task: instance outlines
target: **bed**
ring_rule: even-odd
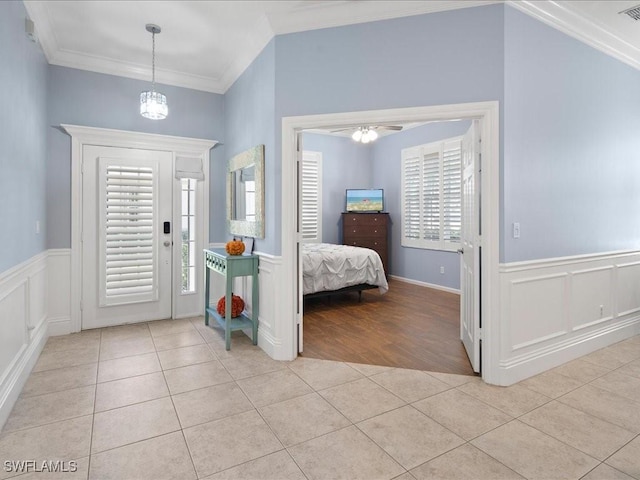
[[[362,290],[377,288],[382,295],[388,291],[388,285],[380,256],[374,250],[346,245],[341,245],[322,243],[307,243],[302,245],[303,281],[303,290],[304,298],[309,298],[351,291],[358,291],[361,297]]]

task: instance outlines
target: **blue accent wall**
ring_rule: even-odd
[[[509,262],[640,248],[640,88],[640,72],[508,6],[505,10],[505,59],[503,201],[501,258]],[[520,222],[521,238],[512,238],[512,222]]]
[[[27,15],[22,2],[0,2],[0,106],[0,199],[0,274],[46,249],[47,218],[46,214],[47,100],[48,65],[40,47],[29,40],[25,33],[25,19]],[[36,221],[40,221],[40,233],[36,234]]]
[[[226,175],[227,161],[234,156],[250,148],[261,144],[265,144],[265,238],[255,240],[254,251],[270,252],[275,249],[277,212],[280,202],[280,192],[279,183],[281,167],[281,160],[275,153],[277,140],[275,130],[275,47],[273,39],[225,94],[225,120],[226,130],[225,147],[226,157],[221,164],[222,170],[217,170],[222,176]],[[211,241],[222,241],[230,238],[227,231],[226,223],[222,223]]]
[[[276,36],[276,80],[275,117],[276,159],[281,157],[281,118],[290,116],[470,102],[503,100],[504,42],[503,5],[479,7],[284,35]],[[276,216],[267,227],[277,231],[271,254],[281,254],[280,175],[267,186],[267,196],[275,195]]]
[[[47,172],[47,218],[51,219],[47,234],[47,248],[69,248],[71,244],[71,137],[59,128],[59,124],[67,124],[207,139],[222,141],[224,137],[224,99],[222,95],[158,84],[157,89],[168,97],[169,113],[166,119],[159,121],[146,119],[139,114],[139,94],[150,87],[149,82],[55,66],[51,66],[48,92],[49,128],[49,154]],[[211,173],[210,236],[218,239],[219,226],[224,225],[225,205],[225,177]],[[216,171],[216,166],[224,164],[224,145],[218,145],[211,150],[210,160],[212,172]]]
[[[322,163],[322,204],[322,240],[326,243],[341,243],[341,233],[340,228],[341,214],[345,209],[345,189],[350,188],[375,188],[379,186],[373,182],[372,145],[366,145],[355,142],[349,138],[304,132],[303,137],[303,150],[321,152],[323,156]]]

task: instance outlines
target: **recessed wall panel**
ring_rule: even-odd
[[[567,274],[562,274],[511,281],[511,305],[509,318],[512,350],[517,350],[561,335],[566,333],[565,304],[566,286]]]
[[[612,300],[611,295],[613,267],[605,267],[607,268],[584,270],[572,272],[570,303],[570,319],[573,330],[576,330],[608,320],[612,318]]]
[[[640,310],[640,263],[633,263],[629,264],[618,265],[618,273],[616,293],[617,295],[617,311],[619,316],[630,314]]]

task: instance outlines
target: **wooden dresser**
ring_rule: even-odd
[[[388,248],[389,228],[389,213],[342,213],[342,222],[343,244],[369,248],[377,252],[381,258],[387,277],[389,274],[388,266],[389,254]]]

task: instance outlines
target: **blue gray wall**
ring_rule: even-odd
[[[259,144],[265,144],[265,183],[266,187],[265,210],[266,223],[265,232],[265,239],[255,241],[254,250],[266,252],[274,251],[274,237],[277,209],[275,201],[279,199],[280,187],[273,187],[281,169],[280,160],[275,154],[275,145],[277,140],[275,134],[275,47],[273,39],[225,94],[225,147],[226,157],[220,175],[226,174],[226,162],[235,155]],[[224,222],[213,235],[210,241],[223,241],[229,238]]]
[[[640,248],[640,72],[511,8],[505,7],[505,57],[503,201],[502,220],[502,260],[519,261]],[[512,239],[512,222],[520,222],[521,238]]]
[[[281,155],[281,118],[289,116],[495,100],[502,102],[504,61],[503,48],[503,5],[481,7],[277,36],[275,40],[276,52],[276,82],[275,117],[276,159]],[[274,195],[277,214],[270,229],[276,229],[272,253],[280,255],[281,237],[279,175],[273,184],[267,185],[267,195]]]
[[[0,228],[0,273],[30,258],[46,249],[47,214],[46,210],[47,104],[47,87],[48,69],[46,60],[39,46],[28,39],[24,31],[26,12],[22,2],[0,2]],[[36,221],[40,222],[40,234],[36,233]]]
[[[393,275],[456,289],[460,289],[460,273],[459,254],[452,252],[403,247],[401,241],[401,150],[407,148],[462,135],[470,128],[471,121],[449,122],[433,123],[414,128],[378,139],[373,149],[373,183],[385,189],[385,208],[389,213],[392,224],[391,233],[391,248],[390,270]],[[440,273],[440,267],[444,267],[444,274]]]
[[[373,182],[372,146],[354,142],[351,138],[311,133],[303,133],[303,150],[322,152],[323,156],[322,204],[322,241],[328,243],[341,243],[340,221],[342,213],[345,209],[345,189],[350,188],[375,188],[379,187]]]
[[[157,89],[167,96],[169,107],[169,114],[165,120],[156,121],[143,118],[139,112],[139,94],[151,86],[148,82],[55,66],[51,66],[48,91],[49,153],[47,172],[47,216],[50,220],[47,236],[47,248],[69,248],[71,244],[71,137],[57,127],[61,124],[67,124],[216,140],[221,141],[224,137],[224,96],[177,87],[158,85]],[[226,187],[224,175],[211,175],[210,235],[215,238],[224,222],[225,208],[224,191]],[[211,167],[213,171],[225,161],[224,146],[220,145],[211,149]]]

